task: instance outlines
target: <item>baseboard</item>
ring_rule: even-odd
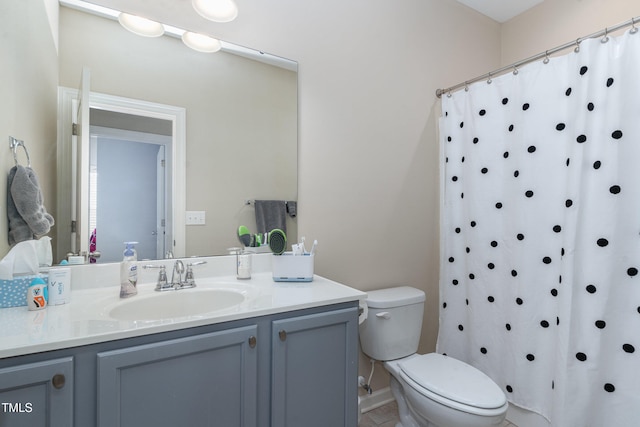
[[[391,402],[394,401],[393,396],[389,387],[388,387],[375,391],[371,394],[360,395],[360,401],[361,413],[365,413],[372,410]]]

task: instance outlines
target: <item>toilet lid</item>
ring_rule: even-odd
[[[461,361],[436,353],[431,353],[409,359],[399,364],[402,372],[416,384],[448,400],[472,407],[484,409],[495,409],[504,406],[506,402],[506,397],[502,391],[487,375],[475,368]]]

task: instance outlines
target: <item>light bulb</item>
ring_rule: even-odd
[[[216,22],[221,22],[221,23],[233,21],[238,16],[238,8],[233,0],[192,0],[192,4],[197,13],[206,19]]]

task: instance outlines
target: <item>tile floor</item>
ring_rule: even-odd
[[[360,422],[359,427],[395,427],[396,423],[399,422],[396,402],[395,401],[363,414]],[[502,427],[517,427],[517,426],[505,420],[501,426]]]

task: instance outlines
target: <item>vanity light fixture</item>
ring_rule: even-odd
[[[219,51],[221,48],[221,42],[217,39],[210,37],[206,35],[187,31],[182,34],[182,39],[183,43],[192,49],[200,52],[211,53]]]
[[[121,25],[128,30],[138,35],[148,37],[158,37],[164,35],[164,27],[161,23],[137,16],[122,12],[118,16],[118,20]]]
[[[238,8],[234,0],[192,0],[192,4],[197,13],[208,20],[221,23],[233,21],[238,16]]]

